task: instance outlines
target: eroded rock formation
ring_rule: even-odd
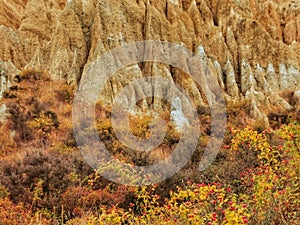
[[[223,89],[227,101],[235,101],[247,97],[251,103],[251,115],[256,118],[264,117],[262,110],[271,109],[275,106],[288,110],[294,109],[287,101],[280,97],[280,93],[286,91],[300,91],[300,0],[230,0],[226,1],[216,0],[138,0],[134,1],[126,0],[67,0],[1,0],[0,13],[0,33],[1,41],[0,52],[1,82],[0,93],[7,89],[14,75],[20,70],[31,67],[41,70],[47,70],[53,79],[65,79],[71,83],[77,83],[82,76],[87,76],[86,69],[97,57],[108,50],[126,43],[144,40],[162,40],[176,43],[184,46],[205,60],[209,68]],[[190,77],[180,71],[169,66],[150,63],[137,64],[113,77],[103,93],[102,100],[109,103],[123,86],[136,78],[143,76],[162,76],[172,80],[184,88],[198,105],[206,106],[208,99]],[[161,103],[154,98],[153,107],[158,110],[162,109]],[[133,90],[133,94],[142,90]],[[295,92],[295,98],[299,96],[298,92]],[[159,91],[158,85],[154,90]]]

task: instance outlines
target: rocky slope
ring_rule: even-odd
[[[202,57],[218,80],[228,101],[238,101],[242,99],[247,99],[251,102],[250,113],[254,118],[267,120],[263,113],[275,109],[286,110],[292,110],[298,106],[280,97],[283,92],[295,92],[296,103],[299,99],[300,76],[300,0],[294,0],[193,0],[74,0],[1,0],[0,11],[0,35],[1,39],[0,52],[1,83],[0,90],[0,96],[11,85],[14,76],[24,69],[33,68],[40,70],[47,70],[53,79],[64,79],[71,83],[77,83],[83,76],[87,76],[86,69],[97,57],[106,51],[122,44],[140,40],[160,40],[174,42],[184,46]],[[109,103],[124,85],[135,78],[150,75],[167,77],[186,89],[198,105],[207,105],[207,100],[191,78],[179,71],[173,69],[169,66],[156,63],[147,63],[142,65],[135,65],[123,71],[113,78],[102,96],[103,101]],[[159,111],[162,107],[160,100],[154,100],[154,107]],[[156,89],[163,88],[158,85]]]

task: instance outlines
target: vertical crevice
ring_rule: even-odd
[[[165,13],[166,18],[168,18],[168,0],[166,0]]]
[[[240,56],[240,53],[238,53],[237,63],[236,78],[236,82],[238,86],[240,93],[242,93],[241,85],[242,81],[241,82],[242,77],[241,72],[241,65],[242,67],[241,63],[241,59],[242,60]]]
[[[218,17],[220,2],[220,0],[218,0],[216,6],[214,10],[212,7],[213,17],[213,22],[215,26],[218,26],[219,24]]]
[[[151,35],[150,31],[151,27],[151,4],[150,0],[147,0],[146,7],[145,17],[144,34],[144,40],[149,40],[151,39]],[[152,62],[145,62],[144,65],[144,71],[143,71],[145,76],[151,76],[152,64]],[[145,53],[146,52],[150,51],[150,49],[145,49]],[[149,46],[145,46],[145,48],[147,47]]]
[[[151,20],[151,5],[150,0],[147,0],[146,6],[145,19],[145,23],[144,30],[145,40],[147,40],[151,37],[149,37],[150,32]]]

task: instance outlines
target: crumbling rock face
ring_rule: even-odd
[[[12,1],[1,0],[0,3],[0,24],[10,27],[15,30],[19,28],[23,14],[25,6],[27,2],[27,0],[10,0]]]
[[[226,1],[214,0],[210,1],[206,0],[139,0],[135,1],[123,0],[67,0],[8,0],[1,1],[0,12],[0,35],[1,39],[0,54],[0,60],[16,67],[13,71],[34,67],[40,70],[47,70],[53,79],[64,79],[71,83],[76,83],[84,76],[88,76],[87,69],[94,60],[103,53],[125,43],[144,40],[159,40],[173,42],[184,46],[203,59],[223,90],[227,101],[247,99],[251,102],[251,115],[256,118],[265,117],[263,112],[275,104],[287,110],[294,109],[290,104],[279,96],[280,92],[288,90],[295,91],[300,90],[300,0],[294,0],[232,0]],[[187,74],[168,65],[146,62],[140,64],[136,64],[113,77],[107,84],[101,97],[104,102],[110,103],[121,88],[131,81],[144,76],[161,76],[166,77],[185,89],[198,106],[207,106],[208,101],[212,101]],[[151,102],[143,102],[143,107],[151,106],[157,110],[163,110],[162,102],[155,99]],[[158,84],[152,91],[157,93],[165,91]],[[131,98],[134,102],[134,93],[139,93],[144,90],[133,90]],[[11,79],[15,72],[11,73],[6,79]],[[5,85],[1,85],[0,89],[2,93]]]

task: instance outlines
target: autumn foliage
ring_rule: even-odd
[[[230,127],[228,127],[223,145],[214,163],[205,172],[199,172],[197,166],[209,137],[209,115],[204,112],[198,116],[205,126],[193,157],[180,172],[167,180],[155,185],[137,187],[121,185],[110,181],[100,175],[103,170],[121,170],[106,164],[101,165],[98,170],[92,170],[83,159],[74,139],[71,120],[72,104],[75,88],[62,81],[51,81],[44,71],[27,70],[22,72],[17,78],[16,83],[0,102],[6,105],[9,115],[6,122],[0,125],[1,136],[0,159],[0,224],[8,225],[21,224],[65,224],[72,225],[87,224],[91,225],[108,224],[205,224],[209,225],[226,224],[284,224],[299,224],[300,218],[300,170],[300,124],[294,114],[286,118],[285,122],[279,126],[264,129],[247,123],[246,115],[233,106],[229,110]],[[168,130],[164,141],[154,152],[147,154],[134,153],[117,139],[112,128],[110,118],[110,109],[97,104],[95,111],[97,116],[96,127],[100,138],[116,159],[128,164],[128,170],[121,171],[124,179],[149,179],[145,177],[131,177],[130,168],[134,165],[149,165],[158,161],[170,154],[180,139],[180,134],[173,129],[166,112],[160,115],[168,124]],[[148,128],[151,117],[131,116],[131,130],[137,137],[144,138],[149,135]],[[240,116],[238,120],[233,119]]]

